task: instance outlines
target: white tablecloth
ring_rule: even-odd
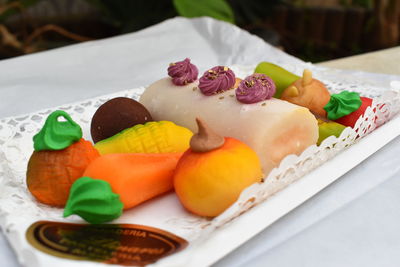
[[[109,93],[145,85],[166,75],[166,66],[171,62],[188,57],[202,70],[220,64],[226,65],[237,64],[245,65],[254,64],[264,60],[269,61],[269,55],[273,54],[276,62],[299,62],[299,60],[271,47],[260,39],[231,25],[206,18],[192,19],[175,18],[139,32],[99,41],[90,42],[23,57],[0,61],[0,117],[12,116]],[[400,266],[400,233],[397,228],[400,222],[400,179],[400,144],[400,138],[397,138],[330,186],[215,264],[217,266]],[[15,257],[2,235],[0,241],[0,258],[1,266],[18,266]]]

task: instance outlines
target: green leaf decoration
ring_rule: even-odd
[[[69,114],[64,111],[60,110],[56,110],[48,116],[44,125],[40,132],[36,134],[33,138],[35,151],[48,150],[62,150],[66,148],[72,144],[78,141],[82,138],[82,129],[77,123],[73,121]],[[57,120],[61,117],[65,119],[65,121],[61,121]]]
[[[108,182],[88,177],[81,177],[74,182],[70,190],[70,194],[64,210],[63,216],[67,217],[73,214],[79,215],[82,218],[88,222],[94,224],[98,224],[108,222],[120,217],[123,211],[123,205],[118,194],[114,194]]]
[[[204,16],[208,16],[220,20],[232,23],[234,23],[234,14],[232,9],[228,3],[224,0],[173,0],[173,3],[179,15],[190,18]]]
[[[349,114],[357,110],[361,106],[362,102],[358,93],[346,91],[343,91],[338,94],[332,94],[330,100],[324,107],[324,108],[327,113],[327,118],[330,120],[336,120]]]

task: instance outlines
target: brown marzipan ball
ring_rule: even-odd
[[[153,120],[148,110],[140,103],[130,98],[122,97],[118,97],[108,101],[99,107],[92,118],[91,125],[91,134],[94,144],[102,140],[110,137],[120,132],[125,129],[132,127],[138,124],[143,124]]]

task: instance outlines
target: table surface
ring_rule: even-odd
[[[397,203],[400,203],[400,157],[387,158],[387,155],[400,154],[400,138],[397,138],[327,188],[244,244],[216,263],[215,266],[294,266],[354,266],[400,266],[400,233],[398,229],[400,214]],[[363,70],[372,72],[394,74],[400,75],[400,47],[389,49],[357,56],[320,63],[318,65],[338,68]],[[15,255],[1,234],[0,239],[0,260],[2,266],[18,267]],[[352,194],[354,184],[362,188],[362,193]],[[368,185],[364,185],[363,179],[369,179]],[[331,207],[329,211],[324,208],[325,204]],[[385,176],[379,175],[381,171],[386,171]],[[12,115],[17,115],[17,111],[12,111]],[[390,170],[386,170],[386,166],[390,166]]]
[[[400,75],[400,47],[391,48],[382,50],[349,57],[337,59],[329,61],[318,63],[317,65],[334,68],[343,69],[356,70],[360,70],[368,72],[382,73],[389,74]]]

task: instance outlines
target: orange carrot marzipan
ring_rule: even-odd
[[[179,159],[183,153],[167,153],[155,154],[133,153],[120,153],[118,154],[107,154],[99,157],[93,161],[86,169],[82,176],[87,176],[96,179],[107,181],[110,185],[113,192],[120,195],[120,199],[124,205],[124,209],[129,209],[145,201],[169,191],[173,189],[173,174]]]

